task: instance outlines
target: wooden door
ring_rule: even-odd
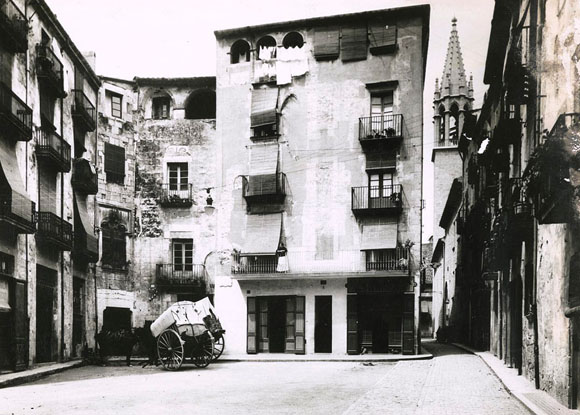
[[[56,272],[51,270],[41,271],[41,267],[37,267],[36,306],[36,363],[55,361],[57,356],[57,342],[53,317],[56,313]]]
[[[247,354],[257,354],[257,333],[256,310],[256,297],[247,297]]]
[[[16,371],[25,370],[28,366],[29,356],[28,352],[29,348],[29,326],[28,307],[27,284],[26,282],[18,281],[14,281],[14,306],[13,310],[14,326],[14,336],[13,340],[14,348],[14,365]]]
[[[358,321],[357,298],[356,293],[349,293],[347,296],[347,354],[359,354],[360,351],[358,333]]]
[[[270,351],[269,345],[268,324],[268,298],[260,298],[257,302],[257,306],[259,313],[257,320],[258,330],[258,346],[259,352],[266,352],[266,353]]]
[[[413,354],[414,352],[415,339],[414,324],[414,308],[415,300],[414,293],[403,293],[403,307],[402,330],[402,348],[403,354]]]
[[[332,296],[316,296],[315,299],[315,335],[314,333],[315,341],[315,353],[332,353]]]
[[[286,305],[286,336],[285,353],[295,353],[296,349],[296,320],[295,322],[296,314],[296,297],[289,297],[285,299]]]
[[[305,354],[305,296],[296,296],[295,299],[295,354]]]

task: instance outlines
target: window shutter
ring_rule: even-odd
[[[370,32],[370,50],[371,54],[376,55],[392,52],[396,50],[397,42],[397,29],[396,25],[379,24],[371,25]]]
[[[14,337],[13,342],[15,354],[15,370],[22,370],[28,367],[28,335],[29,331],[28,316],[27,287],[26,283],[24,282],[14,280],[14,309],[13,313],[14,329]]]
[[[105,172],[125,176],[125,148],[117,146],[111,144],[105,143],[105,167],[104,165]]]
[[[316,28],[314,36],[314,57],[318,60],[329,60],[338,58],[339,54],[339,28]]]
[[[262,297],[262,301],[258,301],[259,314],[258,319],[259,324],[258,341],[259,352],[269,352],[268,324],[268,300]]]
[[[295,354],[305,354],[305,296],[297,296],[295,299],[295,306],[296,304],[295,313]]]
[[[403,300],[403,308],[402,331],[402,350],[403,354],[414,354],[414,308],[415,302],[414,293],[405,293]]]
[[[295,348],[296,341],[295,332],[295,313],[296,297],[290,297],[286,299],[286,330],[285,353],[295,353],[296,349]]]
[[[257,327],[256,320],[256,297],[247,297],[247,354],[257,354],[257,340],[256,331]]]
[[[358,323],[357,302],[357,298],[356,294],[352,294],[348,293],[347,296],[347,354],[359,354],[358,331]]]
[[[272,124],[276,124],[277,118],[277,114],[278,88],[263,88],[261,89],[252,90],[251,124],[251,128]]]
[[[396,152],[378,153],[368,153],[366,159],[366,169],[368,170],[379,169],[377,170],[396,169]]]
[[[358,25],[349,27],[342,28],[342,38],[340,47],[341,49],[341,57],[342,61],[353,61],[366,59],[367,55],[367,46],[368,38],[366,25]]]
[[[39,177],[39,211],[46,212],[57,213],[56,204],[57,206],[56,189],[57,186],[56,181],[56,175],[50,174],[40,174]]]

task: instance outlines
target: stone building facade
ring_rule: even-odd
[[[477,347],[488,349],[562,403],[576,409],[580,399],[578,313],[578,229],[577,170],[579,95],[578,38],[574,31],[579,19],[578,10],[572,3],[555,4],[541,0],[526,1],[496,1],[486,62],[484,82],[490,86],[476,125],[461,138],[459,147],[464,159],[464,183],[463,198],[465,221],[459,261],[464,270],[465,299],[469,304],[467,340]]]
[[[218,184],[222,192],[217,205],[219,246],[231,252],[231,263],[215,280],[215,302],[227,334],[227,351],[235,353],[323,353],[346,354],[399,352],[418,353],[419,292],[421,252],[422,140],[422,98],[429,23],[429,6],[420,6],[217,31],[217,96]]]
[[[3,2],[0,8],[0,151],[1,176],[0,245],[0,370],[22,370],[35,363],[61,361],[80,355],[84,347],[94,347],[95,283],[94,265],[98,256],[93,221],[95,214],[96,115],[95,108],[100,82],[90,65],[71,40],[43,0],[31,3],[16,0]]]

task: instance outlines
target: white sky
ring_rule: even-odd
[[[405,0],[300,0],[282,1],[248,0],[167,0],[163,1],[143,0],[46,0],[79,49],[83,51],[95,51],[97,58],[96,70],[99,75],[131,79],[135,76],[148,77],[182,77],[215,75],[215,45],[214,30],[314,17],[427,3],[431,4],[430,38],[424,98],[425,188],[426,209],[424,213],[424,242],[432,233],[432,210],[433,204],[431,151],[433,142],[432,105],[435,77],[441,78],[453,16],[457,17],[459,36],[467,74],[474,73],[475,108],[480,106],[485,89],[482,80],[494,2],[490,0],[433,0],[429,1]]]

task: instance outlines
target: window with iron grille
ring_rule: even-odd
[[[193,271],[193,240],[173,240],[173,262],[175,271]]]
[[[107,182],[111,183],[124,184],[125,170],[125,150],[123,147],[117,146],[111,144],[105,143],[105,168]]]
[[[102,245],[102,251],[101,262],[103,266],[115,269],[124,269],[126,266],[126,228],[121,224],[113,222],[108,222],[101,225]]]
[[[116,94],[111,94],[111,116],[113,117],[122,118],[122,95]]]
[[[157,119],[168,119],[170,115],[170,97],[154,97],[152,100],[152,118]]]
[[[188,163],[168,163],[169,189],[172,190],[179,190],[186,191],[188,188]]]

